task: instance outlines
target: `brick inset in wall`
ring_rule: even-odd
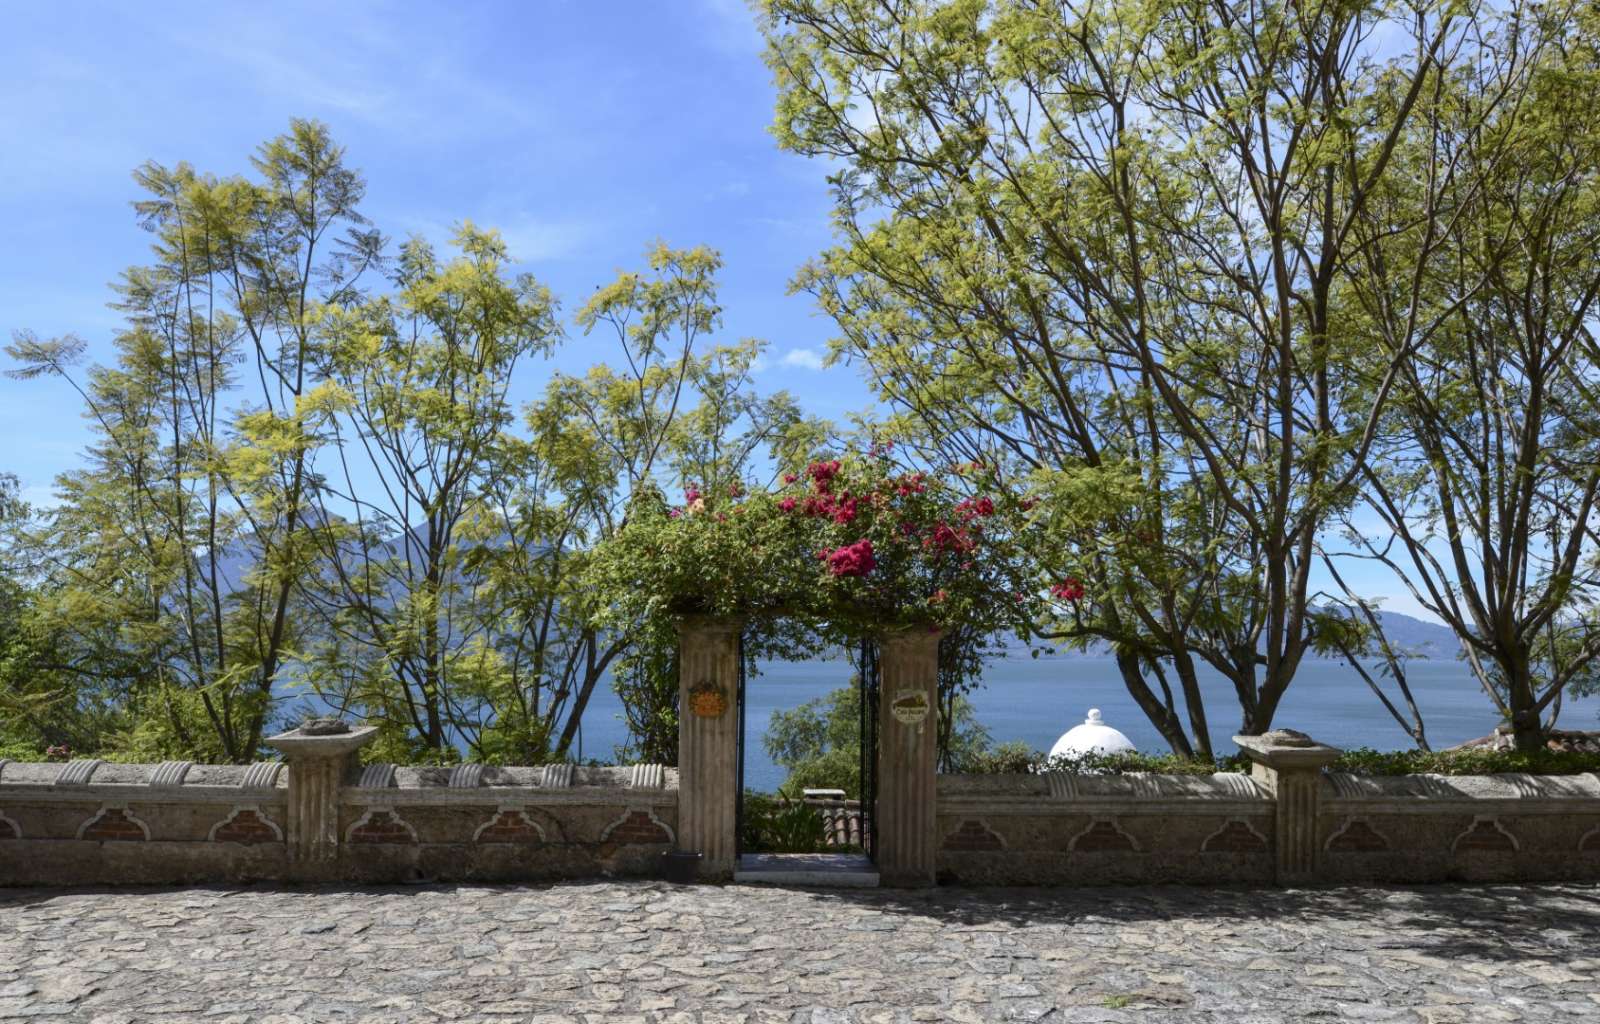
[[[350,830],[347,841],[353,844],[410,844],[418,841],[411,828],[392,811],[377,810],[370,812]]]
[[[1364,853],[1387,852],[1390,848],[1388,841],[1365,821],[1359,818],[1348,820],[1344,827],[1329,839],[1326,849],[1333,852]]]
[[[1600,854],[1600,828],[1597,828],[1587,833],[1580,841],[1579,846],[1580,852]]]
[[[110,808],[104,810],[93,820],[80,831],[79,838],[94,841],[144,841],[147,837],[143,828],[133,820],[126,809]]]
[[[1131,836],[1121,830],[1112,820],[1099,820],[1092,823],[1088,828],[1073,839],[1070,848],[1077,852],[1133,852],[1138,848]]]
[[[213,830],[212,840],[218,842],[231,842],[249,844],[281,842],[281,837],[278,831],[255,810],[241,809]]]
[[[1267,849],[1266,843],[1263,837],[1250,828],[1246,822],[1238,820],[1230,820],[1220,829],[1205,840],[1202,847],[1202,853],[1264,853]]]
[[[524,813],[516,810],[504,810],[477,832],[476,839],[478,843],[540,844],[545,838],[539,826],[527,818]]]
[[[670,844],[674,839],[663,824],[654,819],[648,811],[636,810],[627,813],[625,817],[610,827],[603,839],[614,843],[633,845]]]
[[[980,820],[969,819],[962,822],[959,828],[945,837],[942,849],[953,851],[996,851],[1004,848],[1004,843],[1001,837]]]
[[[1498,852],[1514,852],[1516,848],[1515,840],[1492,819],[1483,819],[1478,821],[1455,841],[1454,847],[1455,851]]]
[[[19,839],[20,837],[16,828],[12,822],[1,814],[0,816],[0,840],[15,839]]]

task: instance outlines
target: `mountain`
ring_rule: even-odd
[[[1461,647],[1453,631],[1448,627],[1396,612],[1379,612],[1378,617],[1390,644],[1400,651],[1434,660],[1454,660]],[[1097,642],[1082,652],[1071,650],[1043,652],[1038,656],[1042,659],[1063,660],[1106,657],[1110,653],[1108,644]],[[1025,659],[1031,657],[1028,644],[1012,639],[1007,641],[1003,657],[1007,659]],[[1343,660],[1336,656],[1325,660]]]

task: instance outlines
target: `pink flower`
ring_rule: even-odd
[[[1052,586],[1050,591],[1053,596],[1061,600],[1076,603],[1084,597],[1086,592],[1081,582],[1076,577],[1070,576],[1063,581]]]
[[[972,551],[976,547],[976,543],[965,529],[953,528],[947,524],[939,523],[928,537],[924,538],[923,547],[929,550],[964,553]]]
[[[871,573],[876,567],[876,560],[870,539],[864,538],[854,543],[829,551],[823,551],[818,554],[827,561],[830,574],[839,577],[863,577]]]
[[[778,503],[779,507],[783,512],[788,513],[793,512],[799,503],[795,497],[786,497]]]
[[[965,499],[957,505],[955,511],[964,521],[970,521],[975,518],[991,516],[994,511],[994,503],[988,496],[976,499]]]
[[[682,510],[678,508],[671,508],[668,512],[669,518],[678,519],[682,514]]]
[[[808,469],[808,474],[814,482],[819,492],[827,493],[831,487],[832,481],[840,472],[841,464],[838,459],[813,463]]]
[[[840,524],[847,524],[853,520],[857,514],[858,503],[856,498],[848,497],[834,503],[831,514],[834,521]]]
[[[696,484],[689,484],[685,491],[685,502],[691,505],[702,497],[701,493]]]
[[[797,475],[793,473],[784,473],[782,479],[783,483],[787,485],[795,483],[798,479]]]

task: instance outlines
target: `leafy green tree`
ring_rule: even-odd
[[[1210,758],[1209,723],[1197,672],[1206,664],[1232,684],[1244,733],[1266,731],[1326,617],[1312,582],[1322,532],[1352,503],[1401,359],[1399,352],[1371,378],[1370,341],[1334,323],[1339,275],[1371,238],[1357,229],[1399,173],[1395,149],[1448,68],[1475,39],[1468,13],[1453,5],[1173,2],[1039,5],[1021,0],[879,3],[862,0],[766,0],[762,24],[779,90],[775,131],[784,148],[832,160],[837,242],[797,279],[839,326],[837,353],[862,362],[881,394],[945,460],[981,463],[994,488],[1016,494],[1055,615],[1039,632],[1057,643],[1109,642],[1128,691],[1177,753]],[[1404,177],[1417,192],[1441,186]]]
[[[1519,750],[1538,749],[1569,687],[1593,677],[1600,660],[1600,357],[1592,333],[1600,281],[1600,115],[1592,99],[1600,87],[1599,18],[1584,4],[1514,4],[1487,32],[1477,59],[1439,84],[1440,98],[1398,147],[1398,159],[1417,169],[1455,168],[1438,189],[1419,192],[1395,181],[1371,216],[1357,223],[1365,264],[1349,276],[1348,319],[1353,329],[1372,331],[1375,349],[1392,352],[1408,340],[1390,326],[1407,316],[1432,324],[1402,365],[1396,396],[1374,456],[1362,465],[1369,505],[1383,529],[1348,528],[1359,552],[1393,569],[1422,607],[1455,629],[1470,667],[1508,722]]]
[[[731,345],[707,345],[722,321],[715,280],[722,258],[710,249],[673,250],[659,244],[648,252],[646,273],[626,273],[594,295],[576,317],[584,333],[610,332],[622,354],[618,366],[596,365],[585,377],[558,376],[528,415],[536,449],[555,470],[554,484],[573,512],[571,536],[592,551],[618,535],[639,507],[660,505],[667,490],[724,495],[758,486],[758,473],[770,478],[808,453],[821,428],[806,421],[785,392],[763,397],[754,391],[753,366],[764,345],[751,339]],[[545,621],[566,611],[581,612],[588,624],[577,631],[578,665],[551,694],[557,708],[569,708],[555,748],[563,754],[570,749],[592,691],[610,668],[628,718],[633,756],[676,764],[677,738],[676,634],[668,617],[652,614],[605,614],[617,593],[577,583],[588,570],[587,554],[566,554],[571,582],[560,601],[543,609]]]
[[[141,224],[153,235],[153,263],[128,270],[117,288],[127,324],[116,340],[116,363],[79,377],[74,369],[86,346],[73,335],[47,341],[23,331],[6,350],[19,364],[12,376],[59,375],[79,389],[96,434],[86,467],[57,481],[61,503],[47,514],[35,546],[50,559],[49,614],[60,617],[64,636],[78,645],[73,661],[88,678],[114,678],[143,712],[140,741],[149,752],[245,762],[256,757],[283,668],[307,638],[296,594],[317,553],[311,535],[322,526],[312,469],[325,417],[316,391],[323,383],[312,360],[314,326],[323,305],[349,303],[382,244],[356,209],[366,187],[321,124],[296,120],[288,133],[261,146],[253,161],[257,179],[211,177],[183,164],[171,169],[148,163],[135,176],[148,197],[135,204]]]
[[[553,298],[529,275],[509,275],[507,251],[498,235],[467,225],[455,235],[460,258],[442,265],[426,242],[414,239],[403,248],[393,270],[394,292],[357,304],[324,306],[314,334],[313,358],[325,383],[301,405],[323,409],[328,443],[339,455],[340,476],[321,476],[323,508],[345,510],[316,532],[320,571],[306,578],[306,612],[321,615],[321,639],[306,676],[324,702],[358,709],[397,740],[413,739],[427,756],[446,754],[459,737],[479,756],[513,682],[502,648],[506,628],[482,568],[512,539],[492,499],[506,476],[522,471],[507,433],[515,418],[507,394],[517,365],[529,355],[549,351],[560,335]]]

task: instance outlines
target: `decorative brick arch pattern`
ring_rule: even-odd
[[[390,808],[370,808],[352,824],[346,834],[346,842],[352,844],[415,844],[419,841],[415,829],[400,817],[396,811]]]
[[[1600,854],[1600,826],[1596,826],[1579,839],[1578,851],[1586,853]]]
[[[1267,838],[1257,831],[1244,819],[1230,819],[1203,841],[1201,849],[1203,853],[1266,853],[1268,849]]]
[[[274,822],[256,805],[241,805],[235,807],[228,817],[214,825],[208,833],[208,842],[231,842],[245,844],[278,843],[285,841],[282,829]]]
[[[1137,852],[1140,848],[1136,840],[1124,830],[1114,818],[1102,818],[1092,821],[1087,827],[1072,838],[1069,843],[1069,849],[1075,852]]]
[[[627,845],[641,845],[672,844],[675,840],[672,829],[647,809],[632,809],[625,812],[619,819],[607,826],[601,836],[601,841]]]
[[[1475,818],[1472,826],[1458,836],[1452,844],[1452,852],[1516,852],[1519,848],[1519,844],[1515,836],[1507,830],[1493,817],[1480,816]]]
[[[5,815],[3,811],[0,811],[0,840],[15,839],[20,839],[22,835],[21,829],[17,822]]]
[[[1340,828],[1331,835],[1325,844],[1325,850],[1332,852],[1355,853],[1376,853],[1389,851],[1391,847],[1389,840],[1365,819],[1360,817],[1346,818]]]
[[[150,830],[147,824],[133,815],[126,806],[103,805],[98,812],[79,827],[76,837],[81,840],[100,841],[149,841]]]
[[[546,842],[546,835],[541,825],[529,817],[523,808],[515,807],[500,808],[497,814],[478,828],[474,835],[474,842],[481,844],[517,844],[534,845]]]
[[[982,852],[1003,850],[1005,846],[1005,839],[981,819],[967,819],[954,831],[945,836],[942,846],[945,850],[961,852]]]

